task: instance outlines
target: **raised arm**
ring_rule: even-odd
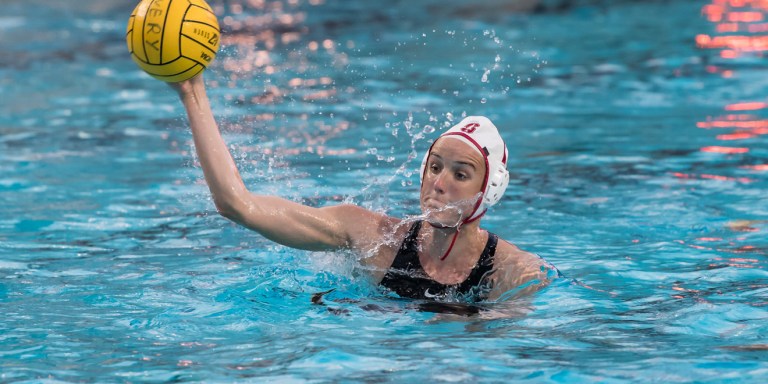
[[[309,207],[275,196],[263,196],[250,193],[244,184],[234,161],[221,135],[210,106],[202,76],[201,74],[187,81],[170,85],[177,91],[186,110],[199,159],[216,207],[220,214],[235,222],[260,233],[268,239],[290,247],[309,250],[326,250],[344,248],[368,248],[364,239],[378,236],[389,218],[352,205],[343,205],[320,208]]]

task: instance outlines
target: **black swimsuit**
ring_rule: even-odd
[[[418,243],[417,238],[421,225],[421,221],[416,221],[411,227],[398,252],[389,270],[379,284],[402,297],[417,299],[428,299],[445,298],[450,295],[457,295],[471,301],[476,302],[485,299],[490,289],[490,284],[486,279],[489,272],[493,270],[493,258],[497,247],[498,237],[494,234],[489,232],[488,240],[478,262],[472,270],[466,280],[459,284],[449,285],[439,283],[430,278],[423,269],[418,256]]]

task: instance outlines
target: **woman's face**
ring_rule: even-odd
[[[449,137],[441,137],[434,145],[428,158],[421,186],[420,200],[422,212],[426,215],[426,220],[437,226],[456,226],[463,220],[470,216],[480,195],[486,171],[485,159],[479,152],[468,144],[458,139]]]

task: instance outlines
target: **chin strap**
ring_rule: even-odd
[[[439,260],[444,261],[450,253],[457,239],[461,226],[465,224],[470,223],[479,219],[485,214],[487,210],[484,210],[482,213],[473,218],[471,216],[459,223],[456,227],[456,231],[448,248],[444,255]],[[438,226],[428,222],[432,227],[444,229],[445,228],[451,228],[446,226]],[[476,205],[475,210],[478,209]],[[482,196],[479,198],[482,199]]]
[[[457,229],[449,246],[447,250],[444,255],[439,259],[442,261],[444,261],[447,257],[451,251],[455,243],[459,233],[459,227],[457,227]]]

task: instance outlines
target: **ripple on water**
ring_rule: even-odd
[[[25,270],[28,268],[28,264],[26,263],[3,260],[0,260],[0,269],[13,270]],[[3,243],[1,242],[0,242],[1,245]]]
[[[764,309],[742,304],[726,304],[698,303],[686,308],[681,309],[672,314],[673,321],[664,324],[660,328],[664,333],[683,335],[706,335],[718,338],[724,343],[732,343],[745,340],[755,340],[760,338],[768,328],[767,322],[768,314]]]
[[[265,14],[260,2],[228,1],[216,12],[237,10],[224,60],[206,72],[212,102],[249,185],[258,193],[277,193],[318,206],[351,199],[399,216],[418,212],[418,163],[431,138],[467,112],[491,115],[509,140],[512,181],[506,198],[485,217],[484,226],[541,254],[579,282],[554,283],[527,302],[503,303],[472,317],[422,312],[417,305],[383,296],[339,255],[286,250],[217,217],[194,157],[180,106],[166,86],[150,79],[125,58],[122,24],[111,16],[131,9],[121,0],[82,0],[76,13],[69,2],[10,0],[11,14],[0,17],[1,47],[15,54],[1,56],[0,133],[0,300],[3,304],[0,325],[0,381],[292,381],[489,381],[618,382],[763,381],[766,322],[765,198],[763,133],[730,142],[743,153],[724,153],[726,128],[700,129],[696,122],[732,122],[753,115],[758,126],[766,110],[736,111],[728,104],[740,98],[764,99],[766,78],[759,58],[732,61],[699,48],[692,37],[721,27],[702,18],[702,2],[611,2],[599,7],[564,6],[556,11],[514,16],[443,0],[409,4],[410,14],[364,2],[279,2]],[[336,288],[323,304],[312,303],[312,294]],[[259,40],[273,30],[287,31],[283,40]],[[47,68],[68,67],[67,76]],[[242,63],[260,68],[242,72]]]

